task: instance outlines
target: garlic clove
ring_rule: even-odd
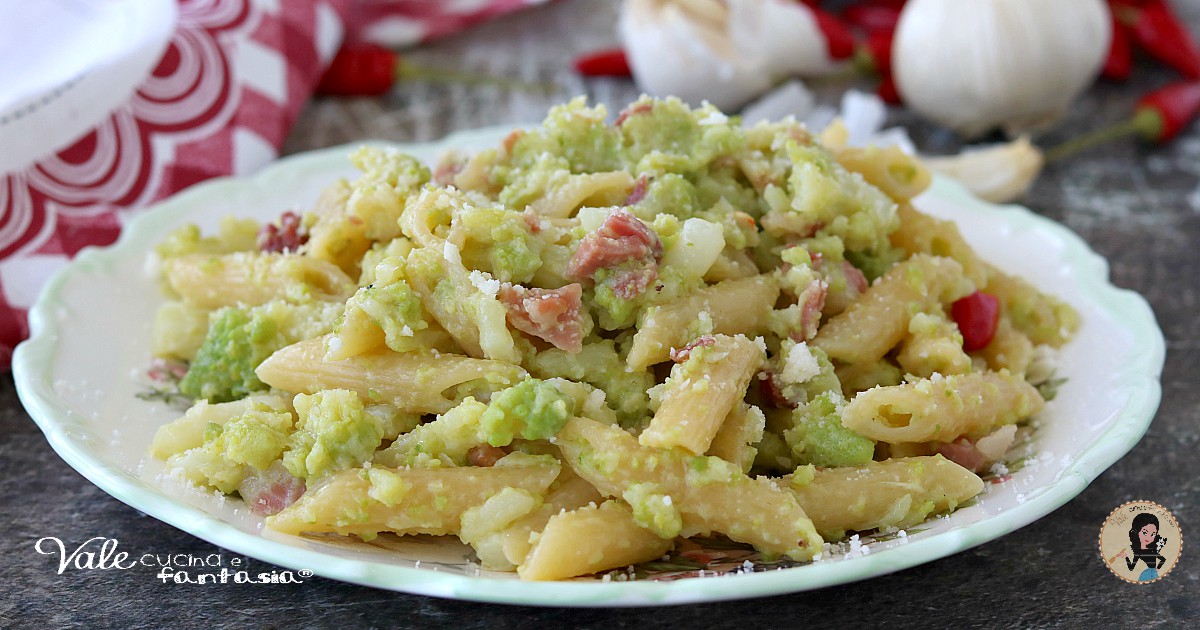
[[[741,112],[742,126],[752,126],[760,122],[770,122],[784,119],[790,115],[801,121],[815,109],[815,96],[802,81],[792,79],[744,107]]]
[[[972,137],[999,126],[1012,134],[1042,130],[1057,121],[1077,95],[1095,80],[1106,55],[1111,34],[1109,11],[1104,0],[927,0],[910,0],[905,6],[895,32],[892,53],[894,78],[906,105],[930,119]]]
[[[978,197],[992,202],[1001,203],[1009,202],[1023,195],[1037,178],[1044,163],[1042,152],[1030,142],[1026,135],[1011,142],[966,150],[957,155],[942,157],[923,157],[922,161],[929,168],[959,181]]]

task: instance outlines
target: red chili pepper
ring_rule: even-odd
[[[1139,7],[1126,6],[1117,10],[1118,18],[1130,26],[1132,39],[1139,47],[1152,57],[1174,69],[1189,79],[1200,79],[1200,48],[1185,25],[1181,22],[1165,0],[1147,0]]]
[[[865,53],[869,56],[872,67],[875,72],[884,75],[891,75],[891,69],[893,32],[886,32],[878,31],[868,35],[864,44]]]
[[[836,60],[846,59],[853,56],[856,48],[854,35],[847,26],[836,17],[825,11],[815,7],[810,7],[817,25],[826,39],[827,51],[830,58]]]
[[[1102,69],[1101,74],[1104,78],[1116,81],[1126,81],[1131,74],[1133,61],[1129,30],[1127,26],[1116,17],[1115,12],[1112,17],[1112,33],[1109,52]]]
[[[1058,160],[1094,146],[1117,138],[1135,134],[1145,141],[1157,144],[1172,140],[1200,116],[1200,81],[1178,81],[1144,95],[1136,104],[1131,117],[1119,123],[1105,127],[1068,141],[1045,152],[1046,161]]]
[[[628,77],[632,75],[625,52],[620,48],[613,48],[594,52],[578,57],[574,63],[575,70],[584,76],[595,76]]]
[[[986,347],[994,337],[1000,316],[1000,302],[994,295],[977,291],[954,302],[951,308],[951,314],[963,337],[963,348],[967,351],[974,351]]]
[[[882,76],[881,80],[876,89],[876,95],[888,104],[896,105],[902,103],[902,99],[899,93],[892,74],[889,73]]]
[[[1143,96],[1136,104],[1133,119],[1142,138],[1150,142],[1161,143],[1173,139],[1200,115],[1200,81],[1185,81],[1174,83]]]
[[[389,49],[375,44],[359,44],[345,46],[338,51],[329,67],[319,81],[316,91],[320,94],[343,96],[377,96],[387,93],[395,83],[398,60],[396,53]]]
[[[883,32],[890,33],[895,30],[900,14],[900,8],[891,6],[855,4],[848,7],[842,12],[843,20],[848,24],[859,28],[868,33]]]

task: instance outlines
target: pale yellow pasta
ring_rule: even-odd
[[[556,439],[566,461],[576,472],[607,496],[621,496],[635,484],[654,484],[663,496],[669,496],[682,521],[681,536],[688,537],[700,534],[721,533],[734,540],[747,543],[767,555],[786,555],[798,561],[810,560],[821,549],[822,541],[793,497],[772,479],[748,477],[736,466],[716,457],[690,456],[678,449],[666,450],[640,446],[635,437],[620,429],[582,418],[573,418],[559,433]]]
[[[941,441],[950,442],[960,437],[978,438],[1003,425],[1015,423],[1040,411],[1044,402],[1036,389],[1021,378],[1006,371],[954,375],[864,391],[846,404],[841,418],[844,426],[874,440],[890,443]]]
[[[522,579],[535,580],[557,580],[622,567],[659,558],[673,546],[673,540],[662,539],[635,523],[631,507],[616,501],[608,501],[597,507],[583,507],[551,517],[522,564],[516,570]]]
[[[987,268],[963,238],[955,222],[935,218],[917,210],[911,204],[902,203],[897,206],[900,223],[899,228],[890,234],[891,243],[912,255],[923,254],[953,258],[962,266],[964,275],[978,288],[983,287],[988,277]]]
[[[739,401],[727,415],[713,439],[707,452],[708,455],[715,456],[741,467],[743,472],[749,472],[757,455],[757,449],[754,445],[759,443],[763,438],[766,421],[764,414],[758,407]]]
[[[971,369],[971,358],[964,352],[962,337],[956,325],[948,320],[941,313],[922,313],[914,316],[910,321],[907,334],[902,341],[896,358],[899,365],[906,373],[925,378],[937,373],[944,375],[965,373]]]
[[[323,389],[347,389],[357,392],[364,400],[386,402],[404,411],[422,413],[445,413],[457,403],[450,390],[460,385],[478,381],[486,388],[499,390],[517,382],[527,374],[520,366],[496,361],[476,359],[459,355],[423,353],[396,353],[389,350],[338,360],[325,359],[326,337],[303,341],[279,350],[262,363],[256,371],[259,378],[269,386],[292,392],[312,394]]]
[[[164,460],[173,455],[201,446],[204,442],[205,429],[210,424],[223,425],[229,421],[252,411],[264,409],[290,411],[291,407],[290,402],[281,396],[273,394],[255,394],[243,399],[224,403],[211,404],[206,400],[201,400],[191,406],[183,416],[160,427],[156,432],[150,446],[150,455]]]
[[[533,541],[544,528],[552,517],[564,511],[568,511],[603,501],[603,497],[591,484],[576,475],[568,467],[564,467],[554,485],[545,496],[542,504],[539,508],[515,521],[479,543],[481,547],[489,545],[498,552],[490,554],[496,566],[506,566],[510,570],[524,563],[533,545]]]
[[[304,249],[308,256],[335,264],[348,275],[355,276],[360,273],[360,262],[366,252],[371,248],[372,242],[367,236],[364,223],[356,217],[351,217],[346,210],[346,203],[352,191],[350,186],[344,179],[324,190],[318,199],[314,210],[318,218],[308,231],[309,237]]]
[[[955,463],[938,456],[891,459],[861,466],[817,469],[810,480],[798,474],[781,483],[791,491],[823,537],[838,539],[850,531],[866,531],[876,529],[902,529],[921,523],[931,515],[952,510],[983,490],[983,481],[972,472]]]
[[[540,462],[508,466],[498,465],[491,467],[391,468],[379,467],[352,469],[337,473],[316,487],[308,490],[293,504],[277,514],[266,519],[266,525],[273,530],[289,534],[332,532],[357,535],[369,539],[382,532],[443,535],[459,533],[463,513],[470,508],[481,505],[490,497],[507,488],[515,488],[541,495],[558,475],[561,466],[551,458],[538,458]]]
[[[972,354],[983,359],[989,369],[996,370],[1006,369],[1015,374],[1025,374],[1033,358],[1033,344],[1025,335],[1015,329],[1007,315],[1002,315],[999,319],[994,335],[988,345]]]
[[[897,146],[880,147],[872,145],[867,147],[851,147],[839,148],[832,151],[837,161],[849,171],[859,173],[868,182],[881,190],[896,202],[907,202],[926,190],[932,182],[932,178],[928,170],[915,158],[907,154]]]
[[[758,276],[760,272],[754,262],[745,251],[727,246],[702,278],[709,283],[716,283],[726,280],[746,278]]]
[[[831,359],[845,363],[867,363],[878,361],[903,338],[913,315],[941,302],[953,301],[970,293],[974,287],[962,277],[962,267],[952,259],[925,255],[916,255],[891,268],[856,301],[840,314],[832,318],[821,327],[811,344],[824,350]]]
[[[885,357],[874,361],[839,365],[835,367],[835,374],[841,386],[842,391],[848,399],[859,392],[878,386],[897,385],[903,380],[903,373],[889,358]]]
[[[694,348],[687,359],[673,366],[670,378],[663,384],[660,404],[649,425],[638,438],[639,444],[649,447],[667,448],[680,447],[695,455],[707,452],[714,437],[729,413],[745,395],[751,377],[757,373],[765,358],[765,349],[743,335],[731,336],[715,334],[712,338],[712,345]]]
[[[153,355],[159,357],[192,360],[207,334],[210,310],[198,308],[181,301],[168,301],[160,306],[156,312],[152,328],[152,336],[151,347]]]
[[[1078,313],[1069,305],[1053,297],[1040,292],[1025,280],[1005,273],[987,264],[988,278],[984,291],[998,298],[1013,327],[1028,337],[1033,344],[1045,344],[1055,347],[1064,344],[1079,327]]]
[[[712,324],[712,332],[724,334],[741,333],[752,336],[768,331],[768,316],[779,294],[779,283],[773,276],[760,275],[750,278],[728,280],[700,289],[648,310],[640,322],[627,357],[628,368],[639,370],[668,359],[672,348],[681,348],[695,337],[693,330],[702,313],[706,313]]]
[[[423,249],[415,250],[410,254],[407,268],[409,285],[420,295],[422,304],[430,314],[454,339],[469,356],[519,364],[520,358],[515,347],[512,335],[507,326],[506,308],[495,298],[500,283],[476,271],[468,273],[458,258],[458,250],[453,244],[445,243],[442,250]],[[493,289],[489,292],[486,288],[489,284]]]
[[[214,309],[226,306],[255,305],[278,299],[284,299],[295,302],[314,300],[345,301],[353,291],[355,284],[340,268],[329,262],[305,256],[289,254],[239,252],[218,256],[196,254],[167,259],[162,263],[169,286],[189,304],[202,309]]]
[[[634,184],[634,177],[626,171],[607,172],[569,175],[564,183],[550,187],[545,194],[529,204],[529,209],[541,216],[553,218],[564,218],[572,216],[578,208],[586,203],[596,206],[607,206],[618,203],[626,196]]]
[[[462,207],[463,201],[459,192],[451,189],[433,188],[425,188],[416,196],[409,199],[399,220],[399,225],[403,234],[413,241],[417,246],[439,249],[443,247],[455,211]]]

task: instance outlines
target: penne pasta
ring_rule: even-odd
[[[910,319],[916,313],[943,302],[949,302],[969,294],[972,289],[970,282],[963,278],[961,265],[951,259],[920,254],[898,264],[867,289],[861,298],[840,314],[832,318],[821,327],[811,344],[825,351],[830,359],[846,363],[869,363],[877,361],[900,342],[907,331]]]
[[[514,384],[527,374],[517,365],[450,354],[398,353],[386,351],[338,360],[325,359],[326,338],[317,338],[297,343],[277,351],[258,367],[256,374],[267,385],[286,391],[301,393],[313,393],[325,389],[343,388],[357,392],[364,400],[386,402],[404,411],[423,413],[444,413],[457,404],[452,391],[454,387],[478,381],[487,389],[498,390]]]
[[[673,546],[673,540],[661,538],[635,523],[632,508],[617,501],[608,501],[598,506],[583,507],[557,514],[550,518],[517,571],[520,578],[532,580],[554,580],[577,576],[630,565],[658,558]]]
[[[1006,371],[955,375],[925,379],[900,385],[876,388],[862,392],[847,404],[842,415],[842,423],[848,428],[872,439],[889,443],[920,442],[951,442],[962,436],[978,438],[1003,425],[1015,423],[1039,412],[1044,402],[1036,389],[1021,378]]]
[[[680,447],[695,455],[707,452],[714,437],[729,414],[745,395],[750,380],[765,360],[765,349],[743,335],[732,336],[716,335],[700,338],[700,344],[690,349],[688,358],[672,368],[670,378],[662,385],[661,402],[649,425],[638,438],[640,444],[649,447],[667,448]]]
[[[581,418],[574,418],[560,431],[556,441],[573,470],[607,496],[622,496],[634,484],[654,484],[660,491],[659,496],[670,497],[670,505],[678,512],[681,523],[680,536],[721,533],[734,540],[751,544],[761,552],[772,555],[786,555],[795,560],[807,560],[820,551],[822,542],[794,498],[774,482],[765,478],[751,478],[741,473],[740,469],[717,457],[689,456],[684,451],[650,448],[639,445],[636,438],[621,429]]]
[[[862,466],[826,468],[790,476],[780,484],[790,490],[807,514],[811,515],[814,526],[821,536],[832,539],[842,538],[846,532],[902,529],[919,524],[931,515],[951,510],[978,494],[983,488],[983,481],[972,472],[936,454],[928,457],[911,457],[875,462]]]
[[[681,348],[696,336],[691,331],[704,312],[712,322],[712,333],[757,335],[768,331],[768,317],[779,294],[779,283],[773,276],[760,275],[752,278],[728,280],[698,290],[666,303],[653,307],[641,318],[626,361],[630,369],[639,370],[669,359],[671,348]]]
[[[167,259],[162,263],[169,286],[188,304],[197,308],[213,310],[224,306],[257,305],[279,299],[297,302],[316,300],[344,301],[353,291],[355,282],[334,264],[314,258],[291,254],[255,253],[240,252],[216,256],[196,254]]]
[[[351,469],[336,474],[320,485],[305,492],[297,502],[265,521],[268,528],[290,534],[332,532],[370,539],[382,532],[405,534],[423,533],[439,535],[459,533],[463,514],[469,509],[483,504],[491,497],[507,488],[514,488],[541,495],[559,473],[559,464],[549,457],[539,457],[536,463],[523,462],[519,465],[484,467],[405,468],[394,469],[379,467]]]

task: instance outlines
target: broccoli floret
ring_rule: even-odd
[[[398,352],[412,351],[418,347],[414,339],[414,333],[428,328],[428,323],[423,319],[421,305],[419,297],[404,279],[385,286],[368,286],[360,288],[347,304],[347,309],[356,307],[361,309],[385,332],[385,343],[391,349]]]
[[[405,200],[430,180],[430,171],[418,160],[395,150],[363,146],[350,156],[352,163],[362,171],[362,176],[352,184],[352,191],[347,201],[347,210],[350,215],[363,221],[367,238],[380,239],[395,237],[398,232],[397,220],[402,212]]]
[[[626,488],[621,497],[632,507],[634,519],[640,526],[665,539],[672,539],[679,535],[682,528],[681,516],[669,495],[663,494],[657,485],[652,483],[636,483]]]
[[[811,464],[823,467],[864,465],[872,461],[875,445],[874,441],[845,427],[840,419],[843,400],[839,392],[827,391],[815,397],[806,404],[793,411],[794,426],[783,433],[797,464]]]
[[[538,379],[527,378],[521,382],[493,395],[487,409],[480,418],[480,436],[493,446],[503,446],[511,443],[516,435],[531,440],[552,438],[572,416],[574,402],[561,393],[551,384]]]
[[[293,401],[299,418],[296,432],[292,434],[283,461],[286,468],[295,477],[307,479],[357,466],[370,459],[381,443],[385,430],[379,420],[367,413],[357,394],[349,390],[329,389],[311,395],[299,394]]]
[[[331,303],[292,305],[279,300],[250,308],[226,307],[213,312],[210,316],[208,331],[186,374],[179,384],[180,393],[195,399],[206,399],[212,403],[232,401],[267,388],[254,373],[258,365],[278,349],[302,339],[314,337],[329,332],[340,308]]]
[[[294,420],[289,412],[255,409],[221,424],[211,422],[205,427],[204,444],[173,456],[169,460],[170,465],[183,469],[188,480],[215,488],[227,494],[236,491],[245,476],[245,466],[250,466],[263,471],[279,458],[285,447]]]

